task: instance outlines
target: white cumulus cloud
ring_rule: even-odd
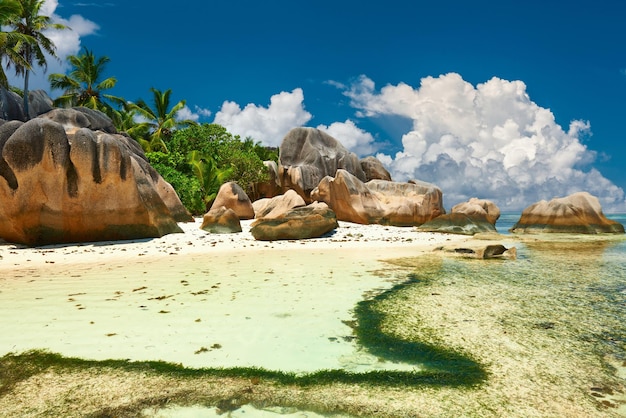
[[[357,127],[352,120],[347,120],[344,122],[335,122],[327,126],[320,123],[317,128],[327,133],[338,141],[349,150],[355,153],[359,156],[365,156],[372,155],[377,149],[374,138],[372,134]]]
[[[625,209],[624,191],[589,165],[596,160],[596,153],[588,149],[581,140],[590,133],[590,123],[583,121],[572,121],[567,131],[557,124],[551,111],[539,106],[530,99],[523,82],[494,78],[476,86],[464,81],[460,75],[452,73],[437,77],[425,77],[418,88],[405,84],[389,85],[377,90],[374,81],[363,75],[344,92],[357,112],[357,116],[368,117],[391,115],[401,116],[412,120],[412,129],[402,136],[402,150],[395,155],[377,154],[378,158],[387,165],[395,180],[403,181],[413,178],[436,183],[444,192],[447,207],[474,196],[493,200],[503,209],[521,209],[539,200],[562,196],[578,191],[588,191],[599,198],[605,210]]]
[[[177,120],[190,120],[195,122],[199,122],[201,118],[205,118],[210,116],[212,114],[210,110],[196,106],[194,106],[194,111],[186,105],[182,109],[177,112],[176,117]]]
[[[269,107],[264,107],[249,103],[242,109],[239,104],[231,101],[225,101],[215,116],[214,122],[223,126],[230,132],[243,138],[249,137],[268,146],[279,146],[287,132],[293,128],[302,126],[308,122],[312,116],[304,107],[304,95],[301,88],[297,88],[290,92],[283,92],[271,96]]]

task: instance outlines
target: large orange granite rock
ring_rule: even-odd
[[[124,135],[89,129],[93,122],[106,124],[104,115],[70,109],[56,109],[54,114],[33,119],[25,123],[13,121],[0,125],[0,237],[6,241],[34,246],[49,244],[158,237],[175,232],[182,232],[176,222],[192,220],[171,186],[150,166],[137,143]],[[61,119],[63,124],[54,120]]]

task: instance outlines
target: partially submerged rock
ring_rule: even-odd
[[[25,123],[14,121],[0,125],[0,238],[10,242],[33,245],[158,237],[175,232],[182,232],[177,221],[192,220],[173,190],[147,162],[139,146],[129,137],[74,126],[72,121],[84,120],[75,112],[65,125],[71,133],[67,133],[64,126],[46,117],[37,118]]]
[[[516,247],[507,248],[501,244],[488,244],[490,245],[479,246],[457,247],[449,248],[441,247],[437,250],[442,250],[448,253],[467,258],[485,259],[502,258],[515,259],[517,255]]]
[[[204,215],[202,224],[200,228],[205,231],[212,233],[221,234],[237,233],[242,232],[242,229],[240,219],[234,210],[222,206],[217,208],[213,208]]]
[[[500,210],[495,203],[489,200],[474,198],[470,198],[469,201],[460,203],[456,205],[451,209],[451,213],[459,213],[467,215],[469,217],[476,219],[484,220],[495,226],[496,222],[500,216]]]
[[[611,233],[624,233],[624,226],[616,221],[607,219],[603,213],[598,199],[587,192],[580,192],[561,198],[555,198],[548,202],[543,200],[528,207],[523,211],[519,221],[510,230],[514,233],[563,233],[586,234]]]
[[[334,212],[325,204],[317,202],[307,206],[294,208],[279,216],[271,218],[262,218],[258,219],[252,223],[250,232],[256,240],[266,241],[285,240],[294,240],[320,237],[332,231],[338,227],[337,219]]]
[[[488,200],[483,200],[472,197],[469,201],[458,204],[453,207],[450,214],[444,214],[421,225],[417,229],[427,232],[437,232],[467,235],[474,235],[480,233],[497,233],[495,224],[500,215],[500,210],[494,203]]]
[[[467,235],[473,235],[481,233],[497,232],[493,224],[483,219],[471,217],[462,213],[452,213],[442,215],[423,224],[418,226],[418,230],[425,232],[434,232]]]

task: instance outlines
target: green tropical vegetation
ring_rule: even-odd
[[[20,53],[22,46],[30,40],[25,36],[19,33],[14,29],[5,31],[4,27],[10,26],[11,21],[21,14],[22,7],[19,1],[15,0],[8,0],[0,2],[0,58],[6,60],[7,64],[29,66]],[[7,77],[3,66],[0,66],[0,87],[9,88]]]
[[[101,111],[109,116],[116,122],[115,110],[111,103],[118,104],[123,103],[123,99],[103,92],[112,89],[116,84],[118,80],[114,77],[103,78],[106,65],[110,60],[107,56],[98,57],[91,51],[84,48],[80,54],[69,56],[67,59],[71,67],[69,74],[56,73],[49,75],[48,79],[52,89],[58,89],[63,90],[63,94],[54,100],[55,106],[65,107],[81,106]]]
[[[146,151],[160,151],[167,152],[167,147],[165,141],[170,138],[175,129],[188,126],[193,126],[197,122],[190,120],[181,120],[177,118],[178,113],[185,107],[186,101],[182,100],[175,104],[170,109],[171,88],[163,92],[154,88],[150,88],[153,95],[153,107],[149,106],[142,98],[135,103],[129,103],[126,107],[127,110],[136,114],[142,121],[137,123],[135,128],[144,133],[149,132],[148,138],[136,138]]]
[[[244,141],[228,132],[223,126],[216,124],[200,124],[177,130],[165,141],[166,151],[154,151],[145,153],[151,164],[177,191],[184,205],[194,214],[204,213],[214,200],[221,185],[229,181],[235,181],[252,197],[255,193],[255,184],[269,180],[269,174],[263,160],[277,160],[277,153],[248,138]]]
[[[5,23],[7,23],[14,28],[14,32],[23,35],[22,40],[16,38],[12,44],[14,53],[18,54],[21,58],[20,60],[8,59],[8,66],[13,65],[17,74],[24,77],[23,99],[24,113],[27,119],[29,118],[29,104],[28,100],[29,84],[29,77],[35,63],[45,71],[47,64],[46,53],[55,58],[56,47],[53,42],[43,33],[47,30],[53,29],[62,30],[68,28],[64,25],[52,22],[50,16],[40,15],[45,0],[19,0],[20,7],[18,11],[14,5],[9,5],[9,14]]]

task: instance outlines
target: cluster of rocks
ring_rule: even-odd
[[[0,120],[0,238],[10,242],[32,245],[158,237],[181,230],[177,223],[193,220],[170,185],[151,167],[137,142],[117,131],[109,118],[100,112],[84,108],[52,109],[46,98],[32,91],[31,110],[40,114],[27,122]],[[223,185],[209,212],[204,216],[202,229],[212,233],[241,232],[241,219],[254,219],[251,232],[257,240],[299,239],[319,237],[334,231],[340,221],[398,226],[416,226],[419,230],[472,235],[481,232],[496,232],[495,225],[500,215],[498,207],[491,201],[474,198],[454,206],[449,214],[443,209],[443,192],[435,185],[417,180],[394,182],[382,163],[374,157],[360,159],[328,134],[313,128],[295,128],[286,135],[281,145],[279,163],[266,162],[271,181],[255,186],[257,193],[253,202],[235,182]],[[579,193],[568,197],[536,203],[525,210],[512,232],[624,233],[623,225],[606,219],[597,199],[587,193]],[[7,90],[0,92],[0,109],[8,118],[19,119],[20,102]]]
[[[257,218],[251,228],[252,235],[259,240],[294,239],[318,237],[330,232],[338,226],[337,220],[363,224],[377,224],[399,226],[417,226],[444,214],[442,191],[432,184],[416,181],[402,183],[393,182],[389,173],[378,159],[369,157],[360,160],[355,154],[349,151],[338,141],[324,132],[313,128],[294,128],[286,135],[280,147],[279,164],[266,163],[271,175],[268,183],[256,187],[264,192],[261,198],[244,205],[249,206],[241,219]],[[234,219],[228,208],[236,212],[246,199],[245,193],[232,182],[222,187],[209,212],[205,215],[202,228],[211,232],[229,230],[224,228],[229,219]],[[241,226],[233,222],[229,228],[235,233]]]
[[[44,90],[33,90],[29,92],[29,114],[27,119],[23,105],[23,98],[15,92],[0,87],[0,119],[7,121],[15,120],[22,121],[33,118],[53,110],[53,101]]]
[[[337,220],[363,224],[377,224],[397,226],[415,226],[421,231],[474,235],[478,233],[498,233],[495,226],[501,212],[493,201],[475,198],[455,205],[448,214],[443,207],[442,192],[437,186],[417,180],[402,183],[392,181],[391,177],[380,161],[373,157],[360,160],[335,139],[320,130],[312,128],[295,128],[288,133],[281,144],[279,164],[267,163],[271,173],[271,181],[258,187],[266,198],[250,203],[244,219],[257,218],[252,228],[256,239],[291,239],[324,235]],[[568,197],[534,204],[525,210],[512,232],[624,233],[623,225],[605,218],[598,200],[584,191]],[[215,210],[227,209],[226,201],[219,196],[206,218],[204,228],[211,231]],[[306,231],[306,224],[319,225],[319,219],[307,219],[307,212],[301,207],[313,205],[308,211],[326,220],[324,226],[314,231]],[[227,193],[233,205],[244,197],[243,190]],[[292,225],[281,234],[267,232],[273,225],[277,231],[280,225]],[[320,214],[321,210],[334,213],[336,218]],[[240,226],[234,226],[232,231],[240,230]],[[304,230],[299,234],[295,232],[296,228]],[[227,191],[236,186],[229,185]]]

